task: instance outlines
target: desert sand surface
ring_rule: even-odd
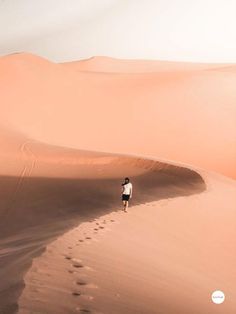
[[[0,313],[63,313],[86,312],[110,314],[115,313],[174,313],[189,313],[189,309],[199,311],[205,308],[207,313],[235,314],[235,275],[232,264],[235,259],[233,240],[235,236],[235,181],[215,173],[216,172],[235,178],[236,174],[235,163],[235,66],[187,66],[175,65],[173,71],[168,64],[153,61],[154,73],[151,64],[140,61],[140,68],[134,64],[125,70],[128,61],[107,60],[100,57],[85,61],[82,70],[75,64],[56,64],[35,55],[20,53],[0,58],[0,100],[1,111],[0,124],[0,174],[1,178],[0,223]],[[135,194],[130,211],[127,215],[120,211],[120,186],[124,176],[130,176],[135,187]],[[227,299],[224,304],[216,308],[211,302],[210,293],[217,289],[225,290]],[[76,284],[81,272],[85,275],[86,284]],[[124,64],[123,68],[115,65],[116,61]],[[74,265],[74,259],[80,264]]]
[[[235,313],[236,305],[236,273],[234,269],[235,257],[235,196],[236,188],[234,182],[228,182],[205,173],[209,186],[204,192],[183,197],[167,198],[139,205],[132,206],[127,214],[121,211],[116,211],[102,216],[97,219],[84,223],[65,234],[49,245],[45,253],[34,261],[32,267],[25,277],[26,286],[19,300],[19,313],[93,313],[106,314],[134,313],[141,314],[148,313],[153,314],[166,313],[170,314]],[[211,302],[211,294],[217,287],[225,292],[226,300],[223,304],[217,305]]]
[[[13,313],[17,308],[17,300],[23,287],[23,277],[33,258],[41,254],[46,245],[51,241],[67,230],[81,222],[96,218],[105,213],[120,207],[120,182],[126,174],[133,177],[139,196],[135,197],[134,205],[167,197],[172,197],[200,192],[205,189],[205,184],[200,175],[193,171],[185,168],[135,157],[123,156],[112,154],[96,153],[56,147],[25,139],[21,141],[10,134],[12,141],[10,146],[12,151],[11,158],[15,173],[1,175],[1,206],[0,210],[1,218],[1,284],[0,305],[1,313]]]
[[[0,77],[1,118],[8,125],[34,139],[56,145],[89,150],[130,154],[143,154],[160,158],[179,161],[236,178],[236,169],[235,165],[236,151],[235,135],[236,131],[236,113],[235,102],[236,70],[235,65],[189,65],[189,63],[169,63],[157,61],[125,61],[101,57],[97,57],[86,61],[81,61],[83,70],[78,72],[78,62],[73,64],[56,64],[37,56],[25,53],[19,53],[0,58],[0,71],[5,74]],[[128,129],[130,140],[126,141]],[[151,66],[156,71],[150,72]]]

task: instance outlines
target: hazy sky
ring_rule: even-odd
[[[48,58],[55,61],[77,60],[97,55],[102,55],[123,58],[132,58],[208,62],[236,62],[236,0],[0,0],[0,55],[21,51],[31,52]]]

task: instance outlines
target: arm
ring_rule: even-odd
[[[131,184],[130,191],[130,198],[132,198],[133,188]]]

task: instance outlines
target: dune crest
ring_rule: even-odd
[[[117,314],[124,313],[128,314],[139,313],[197,314],[201,313],[218,314],[224,313],[233,314],[236,307],[235,283],[236,273],[231,271],[234,267],[235,252],[231,249],[236,235],[235,228],[234,196],[236,192],[236,185],[232,182],[226,182],[206,173],[202,173],[203,178],[207,176],[208,185],[205,191],[184,197],[180,194],[175,198],[170,197],[133,206],[128,210],[128,214],[118,211],[110,213],[84,223],[66,233],[48,246],[44,254],[38,258],[34,259],[32,266],[24,277],[25,287],[19,299],[19,314],[27,312],[42,312],[63,314],[67,313],[110,313]],[[223,290],[227,298],[226,302],[217,308],[211,300],[211,294],[217,287]],[[165,192],[171,187],[165,184]],[[178,183],[174,186],[182,191]],[[230,203],[225,204],[226,197]],[[174,182],[169,178],[167,182]],[[147,188],[146,182],[143,191]],[[193,190],[195,186],[190,183]],[[154,195],[159,195],[157,190]],[[159,187],[163,186],[164,180]],[[181,179],[181,168],[179,174]]]
[[[154,61],[141,61],[119,60],[101,57],[69,64],[56,64],[42,58],[28,54],[16,54],[8,57],[0,58],[0,71],[5,74],[0,77],[1,120],[10,125],[12,129],[19,131],[37,140],[51,144],[79,149],[136,154],[141,154],[179,161],[212,171],[219,172],[230,177],[236,178],[235,160],[236,156],[236,145],[235,141],[236,125],[235,121],[236,111],[235,104],[236,100],[235,91],[236,77],[233,64],[230,71],[221,70],[225,65],[214,71],[215,65],[208,65],[186,64],[192,69],[186,70],[183,64]],[[150,68],[160,69],[162,66],[162,71],[150,72]],[[134,69],[143,69],[144,73],[137,73]],[[124,142],[128,128],[130,137]],[[121,73],[116,73],[117,69],[121,69]],[[82,70],[77,71],[81,64]]]
[[[232,68],[235,72],[235,64],[225,63],[220,64],[218,63],[203,63],[183,62],[169,61],[145,60],[123,59],[118,59],[110,57],[104,56],[95,56],[90,58],[77,61],[73,61],[61,63],[69,68],[79,71],[93,72],[112,73],[146,73],[165,72],[188,71],[198,71],[211,69],[213,70],[230,69]]]
[[[234,66],[201,65],[121,60],[97,57],[89,60],[67,64],[57,64],[32,54],[22,53],[0,58],[0,100],[1,106],[0,129],[0,178],[1,182],[0,213],[0,313],[31,313],[39,311],[53,314],[98,311],[110,314],[113,305],[117,314],[138,313],[138,308],[144,313],[154,313],[157,299],[162,311],[175,314],[176,307],[182,314],[188,314],[192,308],[213,314],[209,294],[219,286],[227,293],[229,301],[224,303],[225,314],[235,314],[235,275],[231,261],[235,259],[232,240],[235,236],[235,181],[215,172],[236,178],[235,160],[236,103]],[[122,216],[120,195],[121,182],[125,176],[131,177],[135,190],[129,217]],[[73,277],[78,270],[88,272],[88,284],[80,278]],[[109,227],[103,226],[101,219],[110,218]],[[198,306],[196,297],[199,292],[203,299]],[[98,234],[107,233],[107,235],[99,242]],[[120,273],[120,281],[118,287],[114,282]],[[168,299],[168,292],[173,296],[172,305]],[[111,225],[115,220],[117,224],[116,232]],[[114,265],[114,272],[109,270],[108,265]],[[118,259],[123,267],[115,267]],[[108,268],[108,277],[101,284]],[[185,293],[175,289],[179,285]],[[112,251],[111,258],[105,254]],[[222,267],[226,259],[227,267]],[[55,286],[59,279],[61,285]],[[87,288],[94,291],[86,293]],[[54,273],[51,268],[56,265]]]
[[[23,287],[22,278],[29,267],[33,258],[41,254],[48,243],[72,227],[86,220],[96,218],[107,212],[117,210],[120,206],[120,185],[123,177],[129,175],[134,180],[137,195],[132,204],[141,204],[145,202],[164,198],[188,195],[201,192],[205,189],[205,184],[200,175],[193,170],[170,164],[142,158],[77,150],[53,146],[41,143],[22,136],[14,136],[15,132],[8,134],[7,142],[11,148],[5,146],[5,150],[9,153],[5,159],[1,153],[1,186],[2,200],[0,206],[0,230],[1,258],[0,311],[10,313],[17,309],[17,300]],[[8,165],[7,169],[3,168],[4,164]]]

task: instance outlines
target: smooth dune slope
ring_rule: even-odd
[[[113,212],[102,216],[94,221],[86,222],[66,233],[51,244],[43,255],[33,261],[33,265],[25,277],[26,286],[19,300],[19,313],[36,312],[52,314],[58,313],[135,314],[204,314],[234,314],[236,309],[236,273],[234,269],[235,254],[234,241],[236,235],[235,222],[235,195],[236,191],[235,182],[202,172],[203,178],[207,180],[207,190],[200,193],[187,196],[159,200],[140,205],[132,206],[127,214],[120,212]],[[216,305],[211,300],[211,294],[216,288],[224,291],[226,298],[224,304]]]
[[[29,267],[33,258],[41,254],[48,243],[73,226],[84,221],[98,217],[106,212],[120,208],[120,201],[118,196],[120,192],[120,182],[125,175],[133,177],[138,194],[133,204],[139,204],[156,199],[181,195],[188,195],[200,192],[205,189],[205,184],[200,175],[191,170],[158,162],[146,160],[141,158],[102,153],[96,153],[47,145],[2,128],[1,137],[1,142],[3,149],[0,154],[1,166],[0,170],[1,192],[0,215],[0,313],[14,313],[17,308],[17,300],[24,285],[23,280],[24,274]]]
[[[25,53],[11,55],[0,58],[0,181],[0,314],[16,313],[95,313],[111,314],[156,313],[157,304],[159,313],[172,314],[235,313],[235,288],[236,276],[233,269],[235,228],[235,180],[213,173],[210,170],[235,178],[236,97],[235,92],[235,65],[199,65],[107,59],[99,57],[84,61],[67,64],[56,64],[37,56]],[[130,176],[135,188],[130,210],[126,217],[120,210],[120,195],[121,181],[126,176]],[[215,308],[210,299],[211,291],[221,288],[226,294],[226,302],[220,307]],[[86,282],[81,284],[82,276]]]
[[[216,65],[192,66],[187,71],[188,65],[182,64],[168,67],[169,64],[153,61],[154,72],[150,72],[152,62],[135,61],[135,67],[132,61],[126,61],[95,58],[87,61],[81,61],[83,71],[78,71],[78,63],[68,65],[64,64],[55,64],[36,56],[27,54],[16,54],[1,58],[0,63],[1,76],[0,81],[2,112],[1,118],[14,128],[39,140],[53,144],[83,149],[147,155],[166,159],[175,160],[218,172],[231,177],[236,178],[236,169],[235,165],[236,151],[235,137],[236,129],[236,96],[235,92],[236,78],[235,66],[226,67],[222,65],[216,69]],[[135,73],[134,67],[141,69],[143,73]],[[122,69],[116,74],[117,68]],[[157,71],[160,64],[161,71]]]

